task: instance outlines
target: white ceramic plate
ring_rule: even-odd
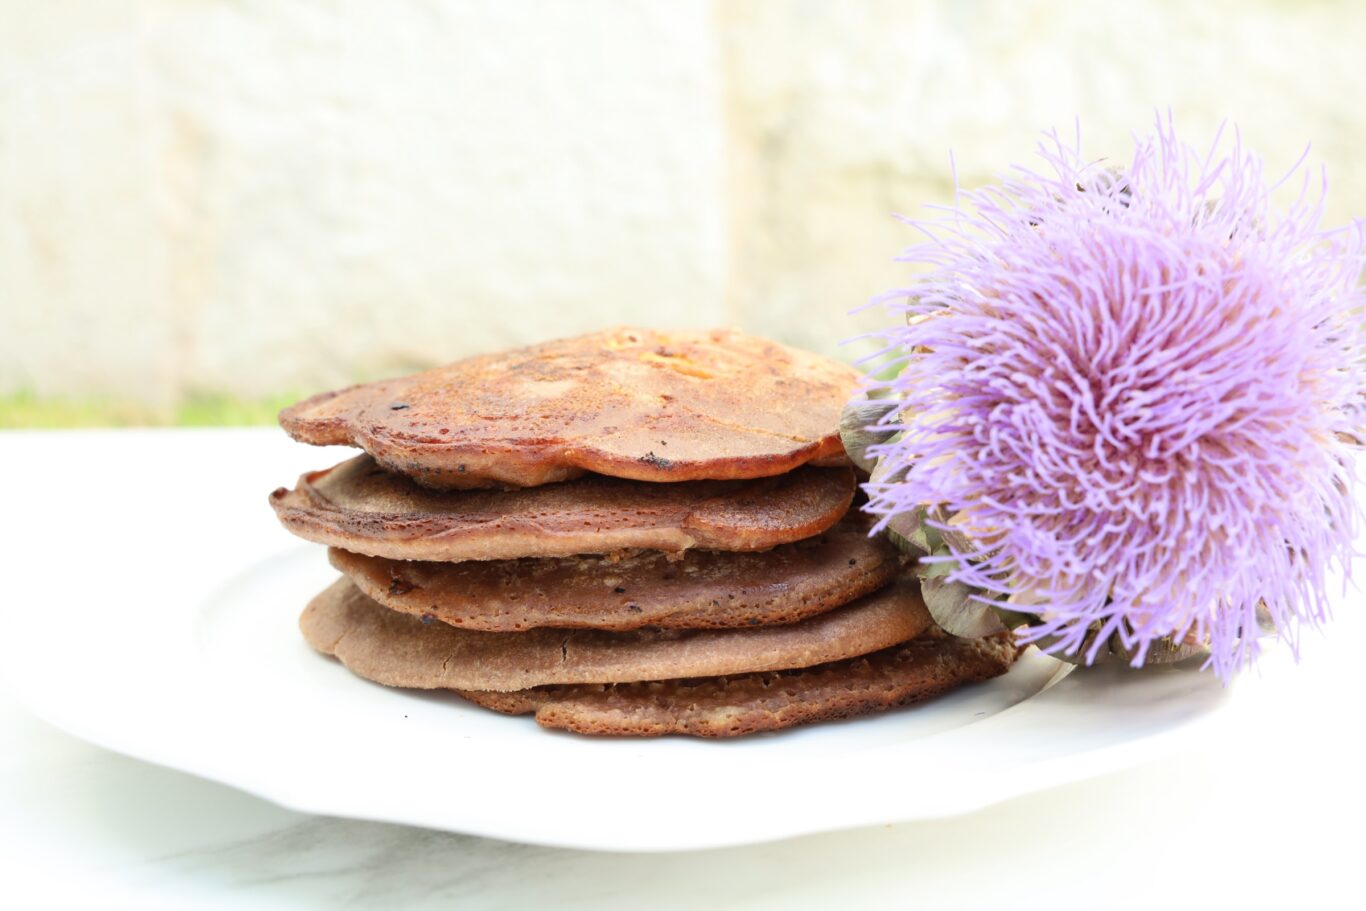
[[[292,544],[274,525],[264,498],[273,485],[293,481],[291,470],[328,465],[333,454],[287,446],[259,433],[127,434],[101,446],[103,488],[78,510],[52,509],[51,483],[89,466],[56,435],[34,435],[17,448],[36,478],[13,495],[32,512],[18,603],[43,607],[7,612],[3,668],[18,696],[41,717],[77,736],[129,755],[218,780],[293,808],[322,814],[398,822],[528,842],[597,849],[660,850],[724,846],[847,827],[964,813],[1013,796],[1134,764],[1204,732],[1229,695],[1211,676],[1172,671],[1065,673],[1065,665],[1028,653],[1008,675],[921,706],[879,716],[730,741],[591,739],[541,730],[531,720],[489,714],[453,696],[390,690],[362,681],[304,645],[294,624],[302,605],[334,576],[321,549]]]

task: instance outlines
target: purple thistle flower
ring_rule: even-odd
[[[928,221],[908,221],[928,238],[899,258],[932,267],[914,285],[877,298],[908,319],[883,335],[901,370],[884,388],[899,401],[900,437],[870,449],[883,463],[867,507],[885,524],[895,515],[937,505],[974,547],[953,552],[951,578],[980,590],[980,599],[1040,615],[1022,637],[1071,654],[1091,640],[1087,661],[1112,633],[1141,659],[1157,638],[1209,643],[1213,668],[1226,679],[1257,656],[1258,607],[1295,646],[1300,624],[1317,625],[1327,617],[1326,574],[1335,562],[1348,569],[1357,516],[1352,452],[1360,441],[1366,370],[1363,224],[1328,232],[1320,228],[1325,180],[1313,194],[1307,171],[1298,201],[1283,212],[1272,211],[1260,160],[1234,139],[1223,153],[1219,136],[1206,155],[1178,141],[1169,116],[1152,136],[1136,138],[1132,162],[1116,170],[1091,161],[1050,133],[1040,147],[1046,173],[1017,168],[997,186],[960,194],[958,205]]]

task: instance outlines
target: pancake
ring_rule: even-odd
[[[293,492],[282,488],[271,494],[271,503],[285,527],[302,538],[357,553],[402,560],[464,561],[611,553],[630,548],[645,548],[677,554],[694,547],[730,551],[764,550],[824,532],[846,513],[856,488],[852,468],[802,468],[781,477],[742,481],[700,481],[675,484],[655,484],[593,475],[556,485],[506,491],[431,491],[380,467],[370,456],[359,456],[330,469],[304,474]]]
[[[884,586],[897,573],[900,561],[894,548],[882,538],[868,538],[870,520],[853,514],[820,536],[760,553],[692,551],[676,561],[656,551],[637,551],[618,558],[589,556],[453,563],[395,561],[330,549],[330,561],[368,597],[390,608],[472,630],[511,632],[537,627],[588,628],[622,631],[649,626],[674,629],[723,628],[790,623],[830,610]]]
[[[508,714],[533,714],[540,725],[591,735],[657,736],[667,734],[724,737],[783,729],[813,722],[854,717],[925,701],[964,684],[996,677],[1008,670],[1018,652],[1007,634],[974,640],[929,633],[918,638],[868,655],[803,669],[725,677],[609,685],[548,686],[508,693],[461,691],[459,695],[481,706]]]
[[[542,628],[513,634],[465,630],[391,610],[367,598],[349,580],[339,580],[310,602],[299,621],[305,638],[317,651],[336,656],[350,671],[381,684],[411,688],[510,691],[548,684],[628,682],[732,674],[808,666],[873,652],[916,637],[932,624],[913,578],[907,578],[849,605],[794,624],[731,630],[637,630],[630,633]]]
[[[591,473],[652,482],[753,478],[782,474],[810,461],[845,462],[838,431],[840,411],[859,385],[860,373],[840,362],[731,330],[667,333],[643,329],[620,328],[490,355],[473,357],[415,375],[356,386],[315,396],[282,410],[279,423],[296,440],[319,445],[353,445],[364,449],[385,467],[439,489],[542,485]]]

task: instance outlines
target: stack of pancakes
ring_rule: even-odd
[[[270,502],[289,531],[329,547],[331,562],[344,576],[309,603],[300,621],[306,640],[362,676],[390,686],[449,689],[482,706],[510,714],[532,713],[545,726],[593,734],[726,736],[766,730],[904,705],[1006,671],[1016,652],[1008,639],[959,640],[937,630],[896,554],[851,506],[858,485],[836,434],[839,412],[858,385],[858,373],[833,361],[731,331],[676,333],[618,329],[464,361],[409,377],[353,387],[307,399],[280,414],[286,432],[305,443],[359,445],[367,454],[302,477],[294,490],[275,490]]]

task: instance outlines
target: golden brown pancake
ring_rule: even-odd
[[[311,444],[361,446],[384,466],[438,489],[539,485],[576,477],[586,472],[645,481],[755,478],[781,474],[810,461],[844,460],[838,429],[841,409],[859,385],[860,373],[838,362],[731,330],[672,332],[619,328],[496,354],[474,357],[415,375],[356,386],[315,396],[283,410],[279,422],[292,437]]]
[[[459,694],[478,705],[508,714],[534,714],[541,726],[592,735],[658,736],[666,734],[723,737],[778,730],[813,722],[854,717],[924,701],[957,687],[1006,673],[1018,653],[1007,634],[980,639],[962,639],[931,633],[868,655],[801,669],[723,677],[624,684],[548,686],[508,693],[463,691]]]
[[[677,554],[694,547],[730,551],[763,550],[818,534],[835,524],[846,512],[856,487],[851,468],[803,468],[779,477],[740,481],[699,481],[676,484],[657,484],[592,475],[556,485],[506,491],[432,491],[378,466],[369,456],[359,456],[330,469],[302,475],[295,490],[278,489],[270,500],[284,526],[302,538],[357,553],[403,560],[466,561],[616,552],[628,548],[645,548]]]
[[[690,551],[680,560],[655,551],[636,551],[618,558],[586,555],[570,557],[452,563],[395,561],[330,549],[330,561],[367,596],[389,608],[473,630],[511,632],[540,627],[630,630],[648,626],[674,629],[723,628],[790,623],[835,608],[882,587],[897,573],[900,561],[894,548],[882,538],[868,538],[869,520],[853,514],[820,536],[760,553]]]
[[[793,624],[732,630],[639,630],[631,632],[543,629],[514,633],[478,632],[420,619],[379,605],[342,578],[310,602],[299,621],[306,640],[318,651],[335,656],[352,672],[381,684],[411,688],[510,691],[548,684],[625,682],[733,674],[809,666],[876,651],[916,637],[932,624],[914,580],[904,577],[892,585],[847,606]]]

